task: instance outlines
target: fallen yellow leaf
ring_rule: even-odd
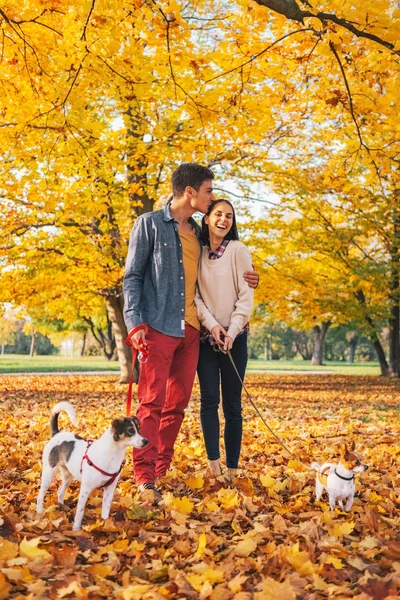
[[[287,581],[279,582],[269,577],[264,580],[263,585],[263,591],[254,593],[254,600],[296,600],[296,594],[291,584]]]
[[[239,497],[237,491],[230,489],[220,489],[217,494],[218,500],[223,508],[232,508],[237,506],[240,502]]]
[[[251,553],[255,551],[257,547],[257,541],[252,537],[247,536],[237,544],[233,551],[236,556],[244,557],[248,557]]]
[[[204,479],[203,477],[199,475],[200,476],[192,477],[188,478],[185,482],[185,484],[189,487],[193,489],[199,489],[203,487],[204,487]]]
[[[6,561],[15,558],[18,554],[18,544],[7,540],[8,539],[0,539],[0,560],[2,560]]]
[[[260,476],[260,480],[263,486],[267,488],[272,488],[275,484],[276,482],[274,478],[273,479],[269,473],[266,474],[261,474]]]
[[[88,568],[87,571],[88,572],[93,575],[98,576],[105,578],[106,577],[112,573],[112,568],[110,565],[104,564],[94,564],[94,565]]]
[[[175,509],[175,510],[184,515],[189,515],[192,511],[194,507],[194,503],[189,500],[186,496],[181,497],[183,498],[175,498],[173,499],[171,508]]]
[[[195,553],[197,555],[202,555],[206,546],[206,535],[205,533],[201,533],[199,537],[198,543],[198,547]]]
[[[38,547],[39,543],[41,542],[40,538],[34,538],[28,541],[25,537],[20,544],[19,552],[21,556],[28,558],[28,559],[47,558],[51,556],[50,553],[45,550]]]

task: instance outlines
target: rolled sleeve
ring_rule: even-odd
[[[150,257],[153,251],[153,237],[151,229],[147,220],[142,217],[138,217],[131,232],[123,282],[124,302],[124,317],[128,332],[142,323],[142,308],[144,276],[148,263]]]

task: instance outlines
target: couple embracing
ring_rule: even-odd
[[[253,303],[253,288],[258,284],[258,276],[252,269],[251,255],[243,244],[239,242],[234,209],[226,199],[216,200],[213,194],[214,173],[208,168],[192,163],[183,163],[172,174],[173,199],[164,209],[144,214],[137,219],[131,233],[124,279],[125,322],[129,333],[135,330],[131,339],[134,347],[146,343],[149,359],[141,365],[138,389],[138,417],[141,424],[141,433],[150,441],[146,448],[134,451],[134,472],[140,496],[143,501],[157,503],[162,497],[155,483],[170,468],[175,444],[191,394],[194,379],[197,369],[201,394],[201,421],[210,472],[214,476],[221,475],[218,413],[220,381],[225,422],[224,436],[227,468],[234,471],[238,468],[242,434],[241,395],[242,387],[228,356],[229,351],[243,381],[247,362],[247,339],[248,323]],[[204,213],[201,228],[191,216],[196,212]]]

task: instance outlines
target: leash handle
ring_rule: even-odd
[[[227,353],[235,371],[253,407],[257,413],[263,423],[271,434],[275,439],[286,451],[291,457],[308,470],[313,471],[314,473],[314,469],[306,465],[291,452],[287,447],[275,433],[265,420],[257,407],[254,402],[244,383],[239,374],[232,356],[230,350],[228,350]]]
[[[132,356],[131,371],[128,390],[127,396],[126,409],[126,416],[128,417],[130,416],[132,401],[133,376],[134,368],[135,363],[137,354],[137,349],[136,349],[132,347]]]
[[[140,325],[135,328],[131,330],[127,337],[125,341],[126,345],[132,348],[132,356],[131,371],[128,390],[127,396],[126,409],[126,416],[130,416],[132,401],[133,375],[135,362],[137,356],[140,363],[146,363],[149,355],[147,345],[142,342],[138,342],[138,348],[134,348],[132,342],[132,338],[135,333],[140,330],[145,330],[145,325]]]

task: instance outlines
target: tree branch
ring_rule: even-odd
[[[334,14],[322,12],[315,13],[308,11],[303,11],[298,5],[295,0],[254,0],[258,5],[266,7],[275,12],[284,16],[290,20],[294,20],[303,24],[305,18],[318,18],[322,23],[331,22],[346,29],[358,37],[368,39],[381,45],[400,56],[400,51],[395,49],[395,45],[382,39],[378,36],[358,28],[350,21],[338,17]]]
[[[81,41],[86,41],[86,33],[87,27],[89,23],[90,18],[94,8],[96,0],[92,0],[92,2],[87,18],[83,31],[81,38]]]

